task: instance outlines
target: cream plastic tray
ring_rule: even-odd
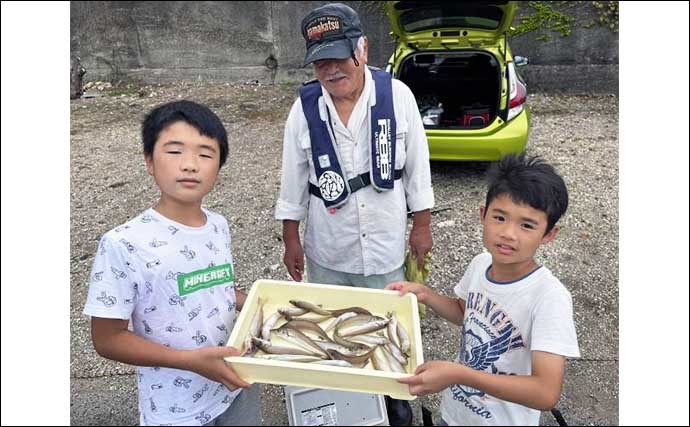
[[[377,315],[384,316],[391,311],[395,311],[399,322],[403,325],[408,333],[411,343],[407,374],[380,371],[367,368],[351,368],[292,362],[266,360],[247,357],[227,357],[226,359],[242,379],[251,383],[264,383],[382,394],[398,399],[413,400],[417,396],[410,395],[407,385],[397,383],[396,379],[411,376],[418,365],[423,364],[423,357],[419,317],[416,296],[412,293],[401,297],[397,291],[378,290],[352,287],[269,280],[257,280],[252,287],[242,310],[238,317],[227,345],[241,350],[252,319],[257,308],[259,297],[264,303],[264,315],[275,312],[279,307],[292,305],[288,302],[293,299],[298,299],[321,305],[326,309],[354,306],[362,307]]]

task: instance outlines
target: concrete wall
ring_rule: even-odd
[[[513,38],[510,43],[513,54],[527,56],[530,62],[529,66],[521,68],[520,72],[527,81],[530,91],[562,91],[580,93],[589,91],[596,92],[618,93],[618,64],[619,60],[618,45],[618,34],[603,26],[595,25],[585,29],[585,25],[599,18],[598,11],[593,7],[592,2],[577,2],[577,7],[566,8],[568,15],[574,17],[577,24],[572,26],[572,32],[565,37],[555,32],[549,32],[549,40],[537,40],[543,32],[532,32]],[[521,16],[530,12],[526,5],[522,6],[514,19],[514,25],[519,24]]]
[[[309,10],[327,2],[307,1],[283,2],[270,1],[238,2],[88,2],[72,1],[71,6],[71,52],[78,56],[87,72],[85,81],[135,79],[151,83],[175,80],[256,81],[267,83],[286,81],[302,81],[311,77],[311,70],[300,68],[306,47],[300,32],[300,22]],[[573,92],[599,91],[618,93],[618,36],[606,29],[595,27],[590,29],[577,29],[568,37],[553,36],[549,41],[535,41],[535,35],[525,35],[510,42],[514,53],[529,56],[531,65],[521,70],[532,90],[559,90]],[[387,19],[380,13],[368,10],[363,2],[345,2],[358,11],[366,34],[370,40],[370,65],[384,66],[394,46]],[[585,22],[595,12],[582,1],[584,7],[573,8],[579,19]]]

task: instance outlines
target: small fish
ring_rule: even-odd
[[[356,351],[363,350],[366,346],[361,343],[351,341],[344,338],[340,335],[337,326],[333,334],[333,340],[334,342],[351,350]]]
[[[300,346],[307,350],[308,350],[321,356],[325,359],[330,359],[330,355],[315,343],[308,337],[298,330],[286,326],[287,324],[276,330],[277,333],[289,342]]]
[[[252,339],[254,337],[259,337],[261,331],[263,315],[263,302],[259,298],[257,311],[255,313],[251,323],[246,337],[244,343],[244,354],[251,354],[257,349],[253,346],[254,342]]]
[[[409,335],[401,323],[402,322],[398,322],[397,327],[397,334],[400,340],[400,348],[403,353],[409,354],[410,346],[410,342]]]
[[[294,355],[311,356],[316,356],[316,354],[303,348],[272,344],[271,341],[264,340],[256,337],[252,337],[253,345],[254,345],[266,353],[271,354],[276,354],[283,355],[290,354]]]
[[[393,370],[390,365],[386,356],[382,349],[382,346],[375,346],[373,354],[372,352],[371,361],[375,369],[378,370],[388,372],[392,372]]]
[[[390,341],[385,336],[381,335],[358,335],[350,337],[348,339],[355,342],[359,342],[370,345],[385,345]]]
[[[329,342],[317,340],[313,341],[323,349],[327,351],[331,350],[335,350],[344,355],[351,356],[356,356],[363,351],[367,351],[369,349],[365,345],[351,349],[340,344],[333,342]]]
[[[310,363],[316,364],[329,365],[333,366],[346,367],[354,367],[352,364],[345,360],[325,360],[321,360],[312,362]]]
[[[400,347],[400,342],[399,338],[397,334],[397,328],[398,320],[395,311],[391,311],[393,312],[388,313],[389,321],[387,326],[387,330],[389,339],[395,346]]]
[[[410,337],[394,311],[387,313],[385,317],[373,314],[367,309],[360,307],[349,307],[341,309],[325,309],[322,305],[296,299],[290,300],[291,306],[284,306],[264,314],[266,300],[263,298],[258,301],[256,313],[246,313],[253,316],[244,341],[244,355],[251,355],[258,359],[306,363],[316,363],[334,366],[364,368],[371,368],[387,372],[406,373],[409,361]],[[258,350],[262,351],[258,354],[254,354]]]
[[[382,329],[388,324],[389,320],[378,316],[358,315],[346,320],[336,327],[336,330],[341,337],[345,337],[364,334]]]
[[[329,332],[339,324],[343,321],[356,316],[358,314],[355,312],[350,311],[341,314],[330,322],[327,327],[323,328],[327,332]]]
[[[319,323],[331,318],[330,316],[325,316],[321,315],[311,312],[307,312],[303,314],[298,316],[285,315],[286,320],[301,320],[308,321],[314,323]]]
[[[332,318],[324,320],[320,326],[325,332],[330,332],[337,323],[337,318]]]
[[[341,353],[336,350],[328,350],[328,354],[335,360],[345,360],[354,365],[362,365],[366,363],[369,359],[376,348],[377,347],[373,347],[365,353],[354,356],[345,355]]]
[[[385,346],[379,346],[382,350],[387,361],[393,372],[402,373],[406,373],[406,370],[400,362],[389,352]]]
[[[256,312],[251,323],[249,332],[253,335],[258,337],[262,326],[263,314],[263,309],[264,303],[259,299],[257,311]]]
[[[320,338],[325,341],[331,341],[331,340],[327,333],[320,327],[315,323],[303,320],[290,320],[284,325],[288,327],[299,330],[303,332],[309,331],[314,333]]]
[[[263,354],[261,355],[256,355],[253,357],[257,358],[269,360],[283,361],[300,362],[311,362],[323,360],[323,359],[317,356],[313,356],[294,354]]]
[[[394,344],[394,343],[391,342],[384,346],[388,351],[402,366],[406,366],[407,364],[407,358],[402,352],[399,347]]]
[[[345,313],[352,312],[359,314],[367,315],[371,315],[371,312],[363,308],[359,307],[349,307],[349,308],[334,310],[329,310],[330,314],[335,317],[339,316]]]
[[[308,312],[308,310],[297,307],[282,307],[278,309],[278,312],[282,315],[286,317],[289,316],[299,316]]]
[[[261,338],[265,340],[269,340],[270,335],[270,331],[275,325],[282,315],[280,313],[276,312],[267,319],[264,323],[261,330]]]
[[[331,312],[311,303],[305,301],[299,300],[290,300],[290,303],[296,306],[321,315],[326,316],[332,317]]]

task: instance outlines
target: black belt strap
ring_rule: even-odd
[[[559,426],[568,426],[563,416],[559,410],[555,408],[552,408],[551,411],[552,414],[555,418]]]
[[[369,172],[365,172],[347,181],[349,185],[351,193],[353,193],[371,184],[371,180]],[[323,199],[320,191],[318,187],[310,182],[309,185],[309,193],[321,199]],[[395,180],[401,179],[403,171],[402,169],[396,169],[394,177]]]

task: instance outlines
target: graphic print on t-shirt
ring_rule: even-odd
[[[505,312],[489,298],[480,293],[469,292],[465,309],[467,313],[464,322],[464,333],[461,340],[460,357],[460,362],[466,366],[478,371],[485,371],[490,367],[493,374],[498,372],[495,363],[503,354],[511,350],[524,347],[522,335]],[[455,384],[450,387],[453,398],[465,404],[468,409],[479,416],[488,419],[493,417],[490,411],[470,400],[471,396],[481,400],[485,399],[485,393],[465,385]]]
[[[221,265],[195,271],[185,274],[179,274],[177,277],[179,293],[180,296],[189,294],[197,291],[203,289],[234,281],[234,278],[231,264],[226,264]]]

